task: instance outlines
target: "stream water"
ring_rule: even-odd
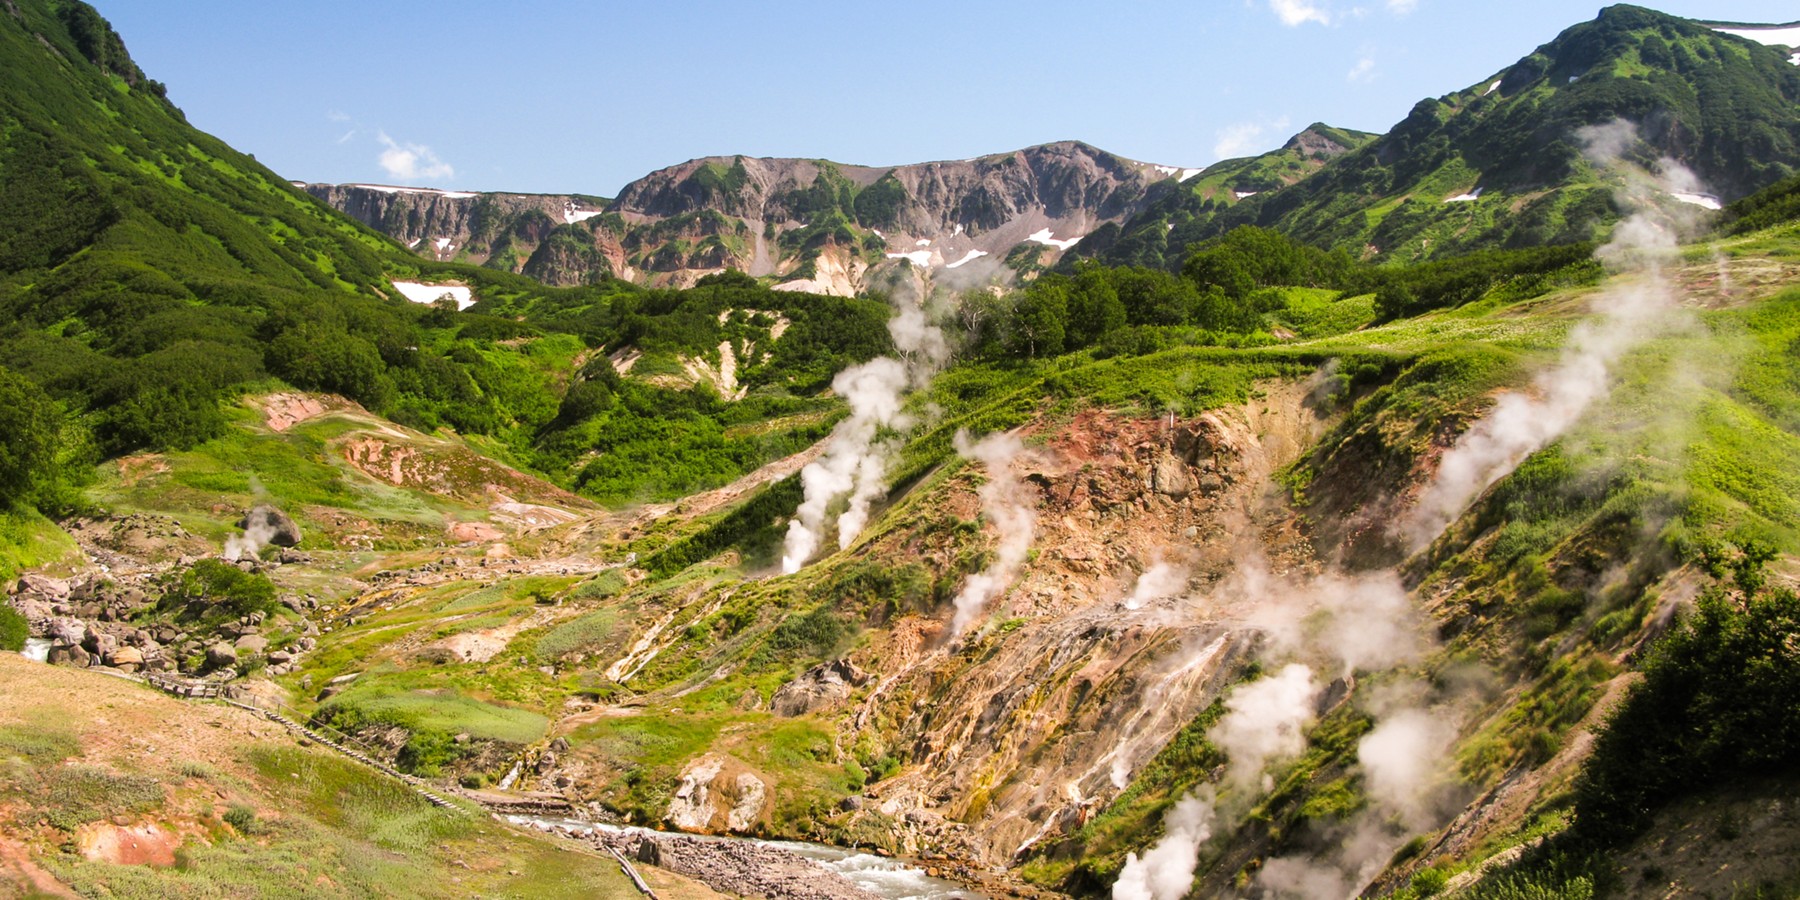
[[[843,876],[861,888],[888,900],[987,900],[986,895],[969,889],[956,882],[928,875],[923,868],[905,861],[853,850],[806,842],[763,840],[718,836],[682,835],[703,840],[744,841],[782,849],[809,860]],[[650,832],[649,829],[616,826],[563,818],[527,816],[506,816],[509,822],[543,828],[564,828],[576,832],[606,831],[616,833]]]
[[[25,658],[40,662],[46,662],[52,645],[50,639],[35,637],[28,637],[23,648],[20,652]]]

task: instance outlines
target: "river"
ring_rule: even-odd
[[[719,836],[681,835],[704,840],[741,841],[784,850],[811,861],[846,878],[860,888],[888,900],[987,900],[986,895],[969,889],[954,881],[931,876],[920,866],[902,860],[825,845],[805,842],[765,840]],[[580,833],[603,831],[614,833],[660,833],[648,829],[600,824],[573,819],[529,816],[506,816],[507,821],[546,830],[560,828]]]

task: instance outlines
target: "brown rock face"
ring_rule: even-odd
[[[614,201],[604,202],[604,219],[592,220],[603,200],[575,195],[477,194],[367,185],[304,185],[310,194],[431,258],[464,260],[515,271],[557,286],[593,283],[612,276],[655,285],[686,286],[703,275],[732,267],[759,276],[783,276],[821,263],[831,250],[879,272],[900,267],[902,255],[917,269],[943,268],[987,255],[999,260],[1021,242],[1053,242],[1058,249],[1106,224],[1122,222],[1148,206],[1155,185],[1173,178],[1179,170],[1126,159],[1070,140],[969,159],[884,167],[837,164],[821,160],[736,157],[705,157],[656,171],[626,186]],[[849,294],[864,282],[794,276],[789,289]],[[846,224],[828,235],[807,232],[817,219],[841,215]]]

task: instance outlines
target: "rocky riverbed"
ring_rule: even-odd
[[[616,850],[630,860],[668,870],[701,882],[721,893],[772,900],[949,900],[955,898],[982,900],[984,895],[900,861],[815,845],[673,834],[642,829],[600,826],[569,820],[509,817],[514,822],[554,832],[605,850]]]

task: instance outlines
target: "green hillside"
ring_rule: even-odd
[[[1577,129],[1620,119],[1636,124],[1648,144],[1633,161],[1647,166],[1663,155],[1684,164],[1725,202],[1744,197],[1800,170],[1800,72],[1781,51],[1635,5],[1605,7],[1597,18],[1570,28],[1494,77],[1466,89],[1419,101],[1405,119],[1374,140],[1357,143],[1309,176],[1285,188],[1254,179],[1236,190],[1260,192],[1229,209],[1186,202],[1187,215],[1152,213],[1124,225],[1118,246],[1087,251],[1111,263],[1179,265],[1181,247],[1245,223],[1273,228],[1311,244],[1389,259],[1414,260],[1484,249],[1584,242],[1602,237],[1619,215],[1611,199],[1612,187],[1582,155]],[[1160,239],[1153,218],[1177,226]],[[1478,192],[1473,201],[1445,202]]]
[[[468,806],[517,802],[615,823],[840,845],[923,859],[998,896],[1122,896],[1152,860],[1173,893],[1486,898],[1632,896],[1749,872],[1721,893],[1792,896],[1800,830],[1785,819],[1800,750],[1800,217],[1795,203],[1800,72],[1774,51],[1636,7],[1608,7],[1485,84],[1428,101],[1383,137],[1314,124],[1280,151],[1156,183],[1146,217],[1084,238],[1066,265],[1008,289],[912,290],[844,299],[781,292],[731,270],[676,291],[604,279],[559,289],[501,270],[422,260],[186,124],[93,9],[71,0],[9,0],[0,8],[0,556],[0,648],[54,630],[53,660],[210,677],[361,742],[384,763]],[[90,896],[625,893],[611,863],[449,812],[242,711],[158,697],[135,684],[3,659],[26,701],[0,706],[0,890],[50,885]],[[1606,251],[1619,181],[1671,153],[1734,202],[1666,247]],[[829,168],[784,202],[813,225],[778,237],[802,249],[887,221],[897,181],[858,188]],[[170,862],[130,866],[90,853],[95,835],[151,826],[172,835]],[[258,502],[291,514],[294,546],[217,558]],[[1625,117],[1639,126],[1612,168],[1580,157],[1578,132]],[[741,189],[743,169],[701,166],[680,195],[698,207]],[[395,281],[468,288],[473,305],[406,301]],[[1662,196],[1645,214],[1692,210]]]

